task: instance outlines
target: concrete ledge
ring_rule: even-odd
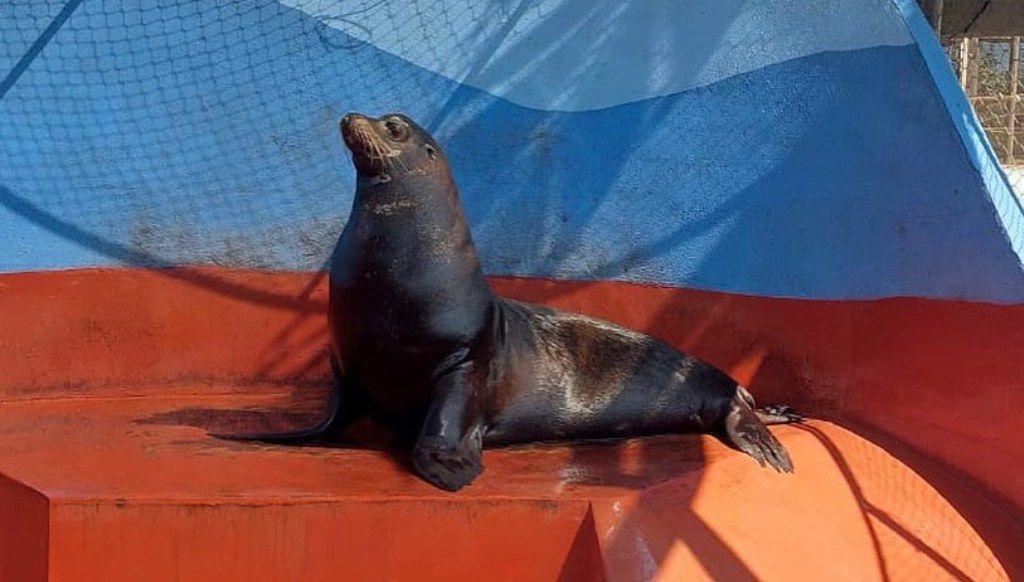
[[[478,483],[455,495],[436,490],[410,473],[404,455],[367,427],[357,427],[352,444],[336,447],[289,447],[219,441],[207,435],[207,429],[260,428],[307,423],[321,403],[317,388],[252,385],[247,394],[198,395],[179,386],[163,396],[41,399],[2,403],[0,434],[0,515],[15,525],[23,551],[0,551],[0,573],[16,573],[16,580],[250,580],[429,579],[562,580],[733,579],[792,579],[797,561],[800,575],[820,579],[942,578],[1005,579],[1021,564],[1001,563],[989,546],[1024,547],[1024,534],[1012,521],[969,488],[937,490],[914,470],[869,441],[831,422],[777,428],[798,466],[794,475],[776,475],[710,437],[683,435],[609,443],[528,447],[486,451],[486,471]],[[972,525],[980,516],[987,529],[982,536]],[[961,514],[964,507],[973,507],[971,524]]]

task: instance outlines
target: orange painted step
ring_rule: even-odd
[[[486,451],[486,471],[477,483],[455,495],[439,491],[412,475],[401,452],[387,450],[384,437],[363,426],[356,444],[345,447],[291,447],[220,441],[206,431],[293,426],[312,420],[322,400],[320,387],[252,386],[242,395],[235,386],[183,385],[146,397],[77,397],[3,402],[0,429],[0,514],[20,525],[16,532],[5,528],[0,574],[3,580],[252,580],[465,580],[485,578],[493,580],[802,579],[944,579],[1003,580],[1024,573],[1019,560],[998,559],[990,545],[1024,548],[1024,531],[971,489],[947,483],[945,496],[909,467],[873,443],[835,424],[823,421],[774,428],[795,459],[796,474],[784,475],[761,469],[749,458],[706,436],[669,436],[610,443],[540,446]],[[966,507],[987,525],[983,537],[962,514]],[[46,532],[45,544],[29,539],[34,532]],[[20,551],[11,550],[10,536],[20,536]],[[957,506],[947,500],[951,485]]]

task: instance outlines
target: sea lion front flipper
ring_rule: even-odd
[[[466,362],[446,372],[435,381],[434,398],[429,407],[422,430],[413,450],[413,464],[420,476],[437,487],[450,491],[456,491],[469,484],[483,471],[482,454],[482,429],[476,390],[473,380],[473,362]]]
[[[355,391],[345,386],[346,381],[341,375],[338,367],[332,357],[331,363],[335,373],[324,418],[312,427],[290,431],[271,433],[231,434],[211,433],[212,437],[229,440],[256,441],[277,444],[293,444],[307,442],[323,436],[335,436],[344,429],[351,425],[365,414],[365,409],[357,399]]]
[[[752,457],[763,467],[769,465],[781,472],[793,472],[793,464],[787,452],[783,446],[771,433],[759,417],[758,413],[739,392],[729,404],[730,408],[724,420],[724,425],[727,441]]]

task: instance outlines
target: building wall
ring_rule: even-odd
[[[1007,178],[1011,186],[1018,198],[1024,199],[1024,167],[1007,167],[1006,170]]]

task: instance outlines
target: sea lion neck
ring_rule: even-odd
[[[449,173],[439,168],[428,168],[432,171],[413,171],[395,174],[387,177],[359,174],[357,178],[354,206],[354,210],[366,210],[373,211],[376,207],[413,209],[418,214],[435,220],[445,215],[451,215],[453,220],[460,220],[463,213],[458,190]]]

